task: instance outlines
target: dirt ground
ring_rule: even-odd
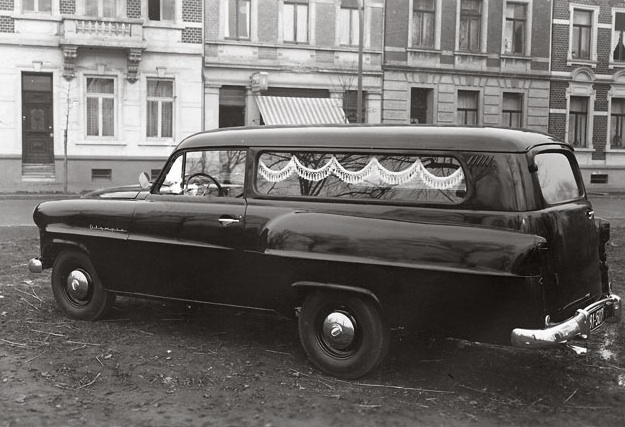
[[[299,344],[296,323],[282,318],[247,312],[119,298],[110,318],[92,323],[69,320],[56,305],[49,287],[49,272],[37,275],[27,272],[27,260],[38,253],[38,240],[33,228],[0,227],[0,426],[296,426],[515,425],[622,426],[625,418],[625,334],[623,322],[603,328],[589,340],[575,343],[589,349],[585,356],[563,347],[546,351],[517,350],[454,340],[425,340],[412,337],[395,337],[386,363],[376,372],[358,381],[343,381],[323,375],[309,364]],[[625,229],[615,229],[609,250],[612,277],[617,291],[623,297],[625,274]]]

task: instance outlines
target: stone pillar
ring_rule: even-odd
[[[256,100],[256,96],[260,96],[260,92],[256,92],[249,88],[248,87],[246,94],[246,106],[245,123],[247,126],[256,125],[260,125],[261,121],[261,115]]]
[[[378,124],[382,124],[382,98],[381,91],[367,90],[366,107],[367,109],[366,114],[366,123]]]
[[[216,85],[205,84],[204,88],[205,106],[204,129],[206,130],[217,129],[219,126],[219,104],[220,86]]]

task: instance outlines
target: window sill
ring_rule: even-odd
[[[571,66],[575,65],[582,66],[586,66],[592,68],[596,68],[597,66],[597,61],[589,60],[577,59],[567,58],[567,66]]]
[[[572,146],[575,152],[591,153],[595,151],[594,148],[590,147],[576,147]]]
[[[117,139],[103,138],[90,137],[86,137],[86,139],[82,141],[77,142],[76,145],[114,145],[123,146],[127,145],[126,143],[121,141]]]
[[[138,143],[139,146],[155,146],[160,147],[164,146],[171,147],[175,146],[175,141],[171,138],[149,138],[145,140]]]
[[[625,69],[625,61],[621,62],[620,61],[618,62],[609,62],[609,69],[621,68]]]

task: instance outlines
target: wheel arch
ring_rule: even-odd
[[[292,288],[296,290],[298,303],[302,303],[308,293],[315,290],[330,291],[336,291],[357,294],[361,296],[365,296],[371,299],[381,308],[381,302],[375,293],[367,289],[359,287],[339,284],[310,281],[299,281],[292,284]]]
[[[58,238],[52,238],[49,243],[45,245],[42,255],[43,257],[43,264],[44,268],[51,268],[57,256],[64,250],[76,250],[84,253],[85,255],[90,256],[90,252],[85,244],[77,241]]]

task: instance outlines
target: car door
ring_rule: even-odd
[[[561,151],[552,150],[538,152],[534,158],[537,169],[537,176],[546,206],[541,215],[548,243],[550,272],[554,282],[548,289],[547,301],[551,308],[552,317],[558,318],[567,317],[578,308],[584,307],[601,294],[601,280],[599,268],[598,238],[592,206],[585,196],[583,185],[572,153]]]
[[[181,299],[229,303],[236,299],[231,290],[232,284],[236,282],[241,267],[239,263],[243,241],[246,202],[243,196],[246,151],[242,150],[215,149],[211,150],[193,150],[177,153],[168,164],[164,179],[156,182],[154,188],[143,201],[138,202],[129,239],[130,252],[136,257],[136,273],[134,279],[133,293]]]

